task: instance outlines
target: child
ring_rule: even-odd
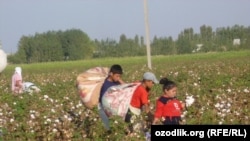
[[[23,86],[22,82],[23,84],[22,77],[22,72],[21,74],[22,70],[21,67],[16,67],[15,70],[14,74],[12,76],[11,91],[12,89],[13,94],[16,94],[14,95],[18,94],[23,93]]]
[[[102,98],[104,94],[107,90],[109,87],[117,85],[122,84],[124,83],[122,79],[121,80],[122,73],[123,75],[123,70],[121,66],[117,64],[115,64],[110,67],[110,68],[108,77],[105,79],[100,91],[99,103],[98,107],[99,111],[99,114],[102,120],[102,121],[104,124],[105,129],[109,131],[110,132],[109,120],[106,114],[103,109],[102,102]]]
[[[149,93],[151,89],[154,85],[159,83],[159,82],[156,77],[152,72],[145,72],[143,76],[143,78],[140,85],[137,87],[132,96],[132,98],[130,104],[129,109],[127,113],[124,121],[130,124],[129,129],[129,133],[135,132],[133,131],[136,130],[136,123],[132,123],[134,122],[133,119],[135,119],[139,118],[142,112],[144,112],[147,114],[148,118],[148,120],[151,120],[152,122],[153,114],[151,114],[149,106]],[[143,111],[141,110],[144,109]]]
[[[171,81],[166,78],[162,78],[160,81],[160,84],[163,84],[163,95],[157,100],[156,105],[156,110],[154,116],[153,125],[158,123],[161,118],[163,118],[163,124],[166,125],[179,125],[181,120],[181,114],[185,107],[185,104],[180,101],[176,98],[177,89],[177,85],[172,81]]]

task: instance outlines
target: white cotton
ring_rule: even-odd
[[[10,120],[11,123],[15,121],[14,120],[12,117]]]
[[[194,100],[193,96],[187,96],[185,100],[186,106],[188,107],[192,105],[194,103],[195,99]]]
[[[55,113],[55,109],[52,108],[51,111],[53,113]]]
[[[242,90],[246,93],[249,93],[250,91],[247,89]]]
[[[6,68],[7,64],[7,55],[1,48],[0,50],[0,73]]]
[[[35,115],[33,114],[30,115],[31,119],[35,119]]]

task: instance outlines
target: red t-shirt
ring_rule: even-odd
[[[148,104],[148,93],[145,88],[141,85],[139,85],[134,92],[134,93],[131,100],[130,105],[136,108],[141,108],[144,104]]]
[[[178,99],[174,98],[169,98],[162,96],[157,100],[156,104],[156,108],[155,115],[153,115],[157,118],[165,117],[169,116],[170,117],[177,116],[181,116],[181,111],[183,110],[181,102]]]

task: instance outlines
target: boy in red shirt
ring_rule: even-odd
[[[162,78],[160,81],[160,84],[163,84],[163,95],[157,100],[156,105],[156,110],[154,115],[154,119],[152,124],[157,124],[162,117],[164,119],[163,124],[166,125],[178,125],[180,124],[182,111],[184,110],[185,106],[185,104],[180,101],[176,98],[177,89],[177,85],[172,81],[171,81],[166,78]]]
[[[125,118],[125,122],[133,124],[134,123],[134,119],[141,114],[142,108],[144,108],[146,113],[150,116],[151,115],[149,105],[149,93],[150,89],[154,86],[154,84],[160,83],[159,82],[153,73],[149,72],[145,72],[143,76],[143,80],[142,80],[140,85],[138,86],[134,92],[132,97],[131,100],[130,104],[129,109]],[[129,128],[130,132],[133,132],[134,128],[135,125],[131,125]]]

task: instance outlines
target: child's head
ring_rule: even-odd
[[[20,76],[22,71],[21,67],[16,67],[15,69],[15,73],[18,73]]]
[[[177,87],[176,83],[172,81],[167,79],[168,78],[163,78],[160,80],[160,84],[163,84],[163,91],[165,95],[171,97],[175,97],[177,92]]]
[[[114,81],[118,81],[121,77],[121,76],[123,73],[122,67],[120,65],[116,64],[115,64],[111,66],[109,72],[109,77]]]
[[[145,87],[147,91],[151,91],[149,90],[155,85],[153,84],[158,84],[159,82],[156,77],[154,73],[150,72],[145,72],[143,76],[143,78],[142,82]]]

